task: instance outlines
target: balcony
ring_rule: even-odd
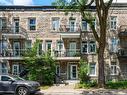
[[[80,60],[80,50],[79,49],[73,50],[65,49],[67,50],[60,50],[62,51],[55,50],[54,52],[54,56],[56,59],[57,60]]]
[[[127,37],[127,25],[122,25],[121,27],[120,25],[119,33],[119,37]]]
[[[24,52],[25,54],[25,49],[3,49],[1,54],[0,55],[2,59],[10,59],[8,60],[14,59],[18,59],[16,60],[21,59],[22,59]]]
[[[119,49],[118,52],[118,57],[124,57],[122,58],[127,57],[127,49]]]
[[[25,29],[21,28],[17,27],[19,28],[15,28],[11,27],[12,28],[7,27],[9,28],[4,28],[0,29],[0,30],[2,33],[2,35],[7,37],[8,38],[13,38],[11,39],[16,38],[20,38],[24,39],[27,38],[27,34]]]
[[[59,31],[60,31],[62,38],[79,38],[80,37],[80,33],[81,29],[79,25],[72,25],[74,26],[70,25],[60,25]]]

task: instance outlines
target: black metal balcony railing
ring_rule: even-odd
[[[118,56],[127,57],[127,49],[119,49],[118,52]]]
[[[61,51],[55,50],[54,52],[54,56],[57,57],[80,57],[80,50],[78,49],[74,50],[70,49],[72,50],[69,49],[65,49],[67,50],[59,50]]]
[[[62,32],[80,32],[81,31],[81,27],[78,25],[60,25],[59,31]]]
[[[6,49],[8,50],[3,49],[1,55],[3,57],[22,57],[24,55],[25,51],[25,49]]]
[[[17,28],[11,27],[3,27],[5,28],[1,28],[0,31],[1,32],[4,34],[8,34],[6,35],[10,34],[15,35],[15,34],[19,34],[24,36],[27,37],[27,33],[26,30],[20,27],[15,27]]]

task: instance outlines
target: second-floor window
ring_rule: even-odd
[[[87,22],[84,20],[82,20],[82,31],[87,31]]]
[[[4,17],[2,18],[0,18],[0,30],[2,30],[6,29],[7,23],[6,22],[6,18]]]
[[[75,24],[75,20],[73,19],[71,20],[69,20],[69,28],[70,32],[75,32],[76,25]]]
[[[26,49],[31,49],[32,45],[32,41],[31,40],[27,40],[26,43],[26,47],[25,45]]]
[[[59,18],[52,18],[52,29],[54,30],[58,30],[60,26],[59,22]]]
[[[36,30],[36,18],[29,18],[29,30]]]
[[[117,52],[118,50],[118,39],[116,38],[111,38],[109,44],[109,48],[111,52]]]
[[[85,54],[90,53],[95,53],[96,51],[96,45],[95,41],[87,41],[89,42],[85,41],[83,42],[82,43],[82,53],[87,53]]]
[[[111,16],[110,19],[110,29],[112,30],[116,30],[117,26],[117,17],[115,16]]]

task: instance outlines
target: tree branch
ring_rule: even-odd
[[[106,10],[108,11],[113,1],[114,0],[109,0],[108,4],[107,2]]]

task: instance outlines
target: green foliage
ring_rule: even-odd
[[[106,83],[106,87],[109,89],[127,89],[127,81],[118,81],[114,82],[110,81]]]
[[[79,74],[80,82],[85,82],[86,83],[90,81],[90,76],[89,78],[88,72],[89,66],[88,68],[88,63],[81,59],[79,65]]]
[[[86,89],[93,88],[97,87],[97,82],[95,81],[91,81],[87,83],[81,83],[77,84],[77,87],[75,88],[86,88],[84,89],[88,88]]]
[[[27,68],[29,71],[28,79],[31,80],[39,81],[41,84],[46,84],[50,85],[48,84],[53,84],[54,82],[55,73],[55,69],[56,65],[55,67],[55,62],[52,57],[51,57],[49,52],[45,53],[43,53],[40,55],[37,54],[38,49],[39,45],[39,41],[36,41],[33,46],[32,49],[28,50],[24,56],[25,63],[27,67]]]

